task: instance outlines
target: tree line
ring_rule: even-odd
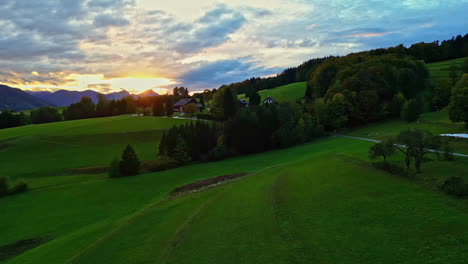
[[[453,59],[462,58],[468,56],[468,34],[463,35],[459,35],[448,40],[426,43],[422,42],[413,44],[408,48],[401,44],[397,46],[388,48],[382,48],[356,53],[356,55],[365,56],[379,56],[392,54],[401,57],[410,57],[417,60],[421,60],[427,63],[443,61]],[[273,88],[291,83],[309,81],[312,74],[315,70],[323,61],[338,58],[333,56],[331,57],[317,58],[309,60],[296,67],[292,67],[285,70],[276,76],[265,78],[252,78],[239,82],[221,86],[220,88],[227,86],[234,90],[237,94],[246,94],[247,98],[252,92]]]
[[[176,96],[172,95],[152,96],[135,98],[131,96],[118,100],[109,100],[102,95],[99,95],[96,105],[89,97],[82,97],[80,101],[64,108],[47,107],[43,107],[32,110],[27,114],[23,112],[16,113],[8,110],[0,111],[0,129],[27,125],[30,124],[38,124],[90,118],[114,116],[124,114],[137,113],[145,115],[164,116],[172,116],[174,111],[174,103],[188,94],[187,88],[179,88],[185,91],[183,95]]]

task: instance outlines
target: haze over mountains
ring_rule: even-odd
[[[107,94],[103,94],[92,90],[81,91],[59,90],[55,92],[41,91],[26,91],[0,84],[0,109],[6,109],[14,111],[21,111],[46,106],[68,106],[81,100],[81,98],[85,96],[90,98],[95,103],[97,103],[99,95],[103,95],[107,100],[119,100],[128,96],[136,98],[141,97],[158,96],[160,95],[152,90],[148,90],[142,93],[136,95],[124,90],[117,92]]]

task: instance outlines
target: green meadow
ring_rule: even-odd
[[[18,127],[9,129],[0,130],[0,175],[7,176],[13,179],[25,178],[32,187],[46,186],[71,181],[76,181],[79,177],[67,175],[70,169],[94,166],[101,166],[109,164],[112,159],[118,156],[127,144],[134,146],[143,161],[156,159],[158,151],[158,142],[162,131],[175,125],[187,122],[186,120],[178,119],[150,117],[134,117],[126,115],[115,117],[88,119]]]
[[[466,200],[453,198],[436,190],[437,184],[449,176],[461,176],[468,180],[468,158],[457,158],[454,162],[439,161],[433,157],[423,165],[423,173],[414,178],[403,178],[374,168],[367,156],[371,142],[333,136],[291,148],[207,163],[200,163],[161,172],[109,180],[105,175],[66,175],[67,169],[86,166],[105,165],[129,143],[133,145],[142,160],[156,159],[158,137],[162,130],[185,121],[165,118],[120,116],[115,117],[65,122],[1,130],[0,174],[16,178],[24,178],[35,188],[24,193],[0,199],[0,263],[3,256],[5,263],[370,263],[465,263],[468,258],[468,204]],[[176,187],[207,178],[246,172],[244,177],[200,191],[179,196],[171,196],[171,191]],[[374,138],[397,133],[409,125],[396,120],[344,132],[353,135]],[[448,127],[446,112],[424,114],[416,126],[430,129],[435,133],[448,133],[464,131],[458,123]],[[6,246],[22,240],[43,237],[50,241],[19,253]],[[403,165],[403,156],[395,155],[390,162]]]
[[[296,102],[296,100],[304,96],[306,88],[306,82],[298,82],[292,83],[287,85],[281,86],[271,89],[259,91],[259,95],[260,95],[262,100],[266,99],[267,97],[271,97],[275,100],[279,102]],[[238,96],[239,98],[247,100],[249,99],[243,94]]]
[[[461,68],[466,58],[458,58],[460,59],[456,59],[439,62],[426,64],[430,73],[431,79],[436,80],[444,78],[449,78],[450,68],[453,65],[457,67],[458,68],[457,73],[461,75],[462,71],[461,72]]]

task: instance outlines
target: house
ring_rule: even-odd
[[[272,97],[267,97],[267,98],[263,100],[263,104],[278,104],[277,100],[276,102]]]
[[[238,101],[241,106],[245,107],[249,107],[250,106],[249,102],[248,102],[244,100],[239,98]]]
[[[200,105],[202,104],[196,102],[193,98],[183,98],[185,99],[181,99],[174,104],[174,112],[183,112],[182,108],[187,105],[193,103],[194,103],[199,107],[199,111],[201,111],[203,109],[203,105]]]

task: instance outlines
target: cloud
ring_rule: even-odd
[[[186,84],[191,84],[191,88],[201,89],[218,87],[223,84],[228,84],[248,78],[247,76],[264,76],[276,73],[281,70],[278,68],[267,68],[257,64],[249,57],[240,58],[227,60],[223,60],[212,62],[201,63],[194,69],[184,74],[180,78],[180,82]]]
[[[240,29],[247,21],[244,15],[240,12],[230,8],[223,4],[217,6],[213,9],[208,11],[201,17],[192,24],[181,23],[170,28],[170,33],[177,31],[182,34],[177,34],[176,37],[181,37],[174,47],[178,52],[185,53],[194,53],[208,47],[220,45],[222,43],[230,39],[229,35]],[[189,32],[180,32],[183,30]]]
[[[0,83],[39,84],[60,86],[70,81],[65,78],[71,74],[86,75],[102,75],[105,79],[141,76],[155,78],[164,78],[195,89],[210,88],[256,76],[262,76],[280,72],[283,68],[295,66],[310,58],[331,55],[341,55],[362,50],[424,41],[443,40],[458,34],[466,34],[468,1],[449,0],[443,1],[402,0],[388,1],[348,0],[313,1],[301,0],[240,0],[236,1],[214,0],[187,1],[179,0],[166,1],[138,0],[47,0],[36,1],[15,0],[1,0],[0,9],[0,70]]]
[[[111,26],[120,27],[129,25],[130,23],[127,19],[113,15],[109,14],[103,14],[96,17],[95,18],[93,24],[97,27],[107,27]]]

